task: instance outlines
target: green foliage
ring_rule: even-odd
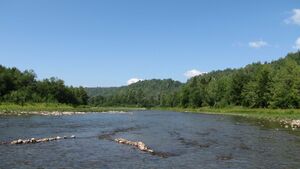
[[[286,108],[299,108],[300,106],[300,67],[296,61],[292,59],[288,58],[288,59],[284,60],[280,68],[276,70],[276,74],[274,78],[273,92],[272,105],[273,107]]]
[[[124,86],[119,88],[86,88],[88,94],[93,92],[97,93],[101,93],[104,95],[98,95],[90,98],[89,103],[94,106],[129,106],[142,107],[165,106],[171,106],[177,104],[178,100],[177,101],[171,96],[177,95],[174,93],[179,90],[183,83],[169,79],[161,80],[155,79],[151,79],[153,80],[148,80],[142,81],[132,84],[128,86]],[[112,93],[107,92],[109,89]]]
[[[176,105],[184,108],[189,107],[194,108],[206,106],[215,107],[225,107],[230,105],[250,107],[251,108],[300,108],[300,52],[288,54],[288,57],[269,63],[254,63],[240,69],[227,69],[223,71],[215,71],[192,78],[185,84],[179,92],[179,104]]]
[[[253,75],[255,75],[250,80],[245,86],[241,95],[242,95],[243,105],[249,107],[258,107],[265,108],[269,106],[271,99],[271,90],[273,82],[272,81],[272,74],[271,70],[270,65],[266,64],[264,65],[260,65],[255,71]]]
[[[12,102],[21,105],[29,102],[36,103],[60,103],[72,105],[84,105],[88,104],[92,106],[116,106],[120,107],[124,106],[135,107],[176,107],[191,108],[212,107],[217,108],[221,107],[240,106],[252,108],[300,108],[300,52],[288,54],[286,57],[270,63],[256,63],[250,64],[243,68],[237,69],[228,69],[221,71],[213,71],[209,73],[197,76],[190,79],[184,84],[170,79],[160,80],[156,79],[141,81],[128,86],[108,88],[78,88],[66,86],[62,80],[54,78],[46,79],[40,81],[36,80],[36,74],[32,71],[26,71],[22,72],[16,68],[7,68],[0,65],[0,102]]]
[[[60,103],[76,105],[82,105],[87,104],[88,100],[88,96],[85,90],[81,87],[77,88],[71,87],[66,86],[62,80],[55,78],[45,79],[41,81],[36,80],[36,74],[31,70],[22,72],[16,68],[7,68],[0,65],[0,102],[11,102],[22,105],[27,102],[31,102],[40,103],[44,102],[53,103]]]
[[[85,88],[86,93],[87,91],[88,96],[92,98],[101,95],[99,96],[107,97],[111,96],[115,94],[124,88],[126,87],[124,86],[122,87],[95,87]]]
[[[105,106],[135,106],[150,107],[154,106],[169,107],[197,108],[206,106],[215,107],[242,106],[252,108],[300,108],[300,52],[288,54],[286,57],[270,63],[256,63],[250,64],[243,68],[237,69],[228,69],[221,71],[215,71],[189,79],[187,83],[182,85],[178,82],[170,80],[150,80],[136,83],[129,86],[125,86],[118,88],[103,88],[85,89],[90,93],[102,93],[93,97],[89,100],[90,105]]]

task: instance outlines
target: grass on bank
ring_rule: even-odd
[[[40,112],[44,111],[53,112],[96,112],[115,111],[128,111],[139,110],[143,110],[142,108],[128,107],[99,107],[83,106],[79,106],[75,107],[70,105],[63,104],[49,103],[27,103],[22,106],[22,105],[15,104],[11,103],[0,103],[0,114],[9,114],[21,112]]]
[[[234,107],[216,108],[207,107],[195,108],[177,108],[179,107],[173,108],[154,108],[157,110],[164,110],[180,112],[188,112],[197,113],[212,114],[233,115],[263,119],[274,120],[281,120],[294,119],[292,120],[300,119],[300,109],[273,109],[253,108],[247,108],[243,107],[233,106]]]
[[[258,108],[258,109],[233,106],[234,107],[216,108],[207,107],[195,108],[183,108],[175,107],[177,108],[164,107],[160,107],[152,108],[152,110],[174,111],[179,112],[189,112],[198,113],[213,114],[234,115],[257,118],[262,119],[274,120],[293,119],[300,119],[300,109],[266,109]],[[44,111],[53,112],[94,112],[117,111],[128,111],[141,110],[145,110],[145,108],[129,107],[101,107],[81,106],[75,107],[68,105],[64,104],[48,103],[27,103],[22,106],[17,104],[9,103],[0,103],[0,114],[12,114],[20,112],[40,112]]]

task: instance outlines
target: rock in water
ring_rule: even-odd
[[[17,144],[18,142],[16,139],[15,141],[13,141],[9,144]]]
[[[17,140],[17,144],[22,144],[23,142],[23,140],[19,139]]]
[[[32,143],[37,143],[37,140],[35,138],[31,138],[30,141]]]
[[[141,151],[152,153],[154,153],[154,151],[148,147],[142,142],[138,141],[138,142],[131,141],[121,138],[117,138],[119,139],[115,139],[116,142],[122,144],[130,145],[135,147],[139,149]]]
[[[149,149],[143,142],[138,142],[137,147],[138,145],[138,147],[141,151],[145,151]]]
[[[21,140],[23,139],[14,140],[10,142],[7,142],[7,144],[29,144],[38,143],[52,141],[59,140],[63,138],[59,136],[56,137],[51,138],[47,138],[35,139],[36,138],[27,139]],[[73,135],[69,138],[75,139],[76,138],[75,135]],[[64,136],[63,139],[67,139],[69,137]]]

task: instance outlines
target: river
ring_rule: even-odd
[[[82,115],[50,116],[27,115],[23,116],[0,116],[0,141],[9,141],[18,139],[76,135],[76,139],[68,139],[34,144],[14,145],[4,144],[0,146],[0,169],[25,168],[99,168],[103,169],[116,168],[134,169],[151,168],[169,168],[222,169],[226,168],[239,169],[251,169],[262,168],[279,169],[283,168],[294,169],[300,168],[300,129],[294,131],[280,127],[277,123],[256,120],[233,116],[214,115],[160,111],[137,111],[125,113],[89,113]],[[108,138],[123,138],[134,141],[141,141],[155,151],[160,152],[163,156],[146,153],[130,146],[117,143]]]

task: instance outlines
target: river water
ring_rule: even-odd
[[[35,144],[17,145],[0,144],[0,169],[24,168],[30,168],[99,168],[103,169],[110,168],[140,169],[145,168],[171,168],[222,169],[226,168],[241,169],[263,168],[278,169],[300,169],[300,131],[281,128],[279,124],[232,116],[154,111],[137,111],[125,113],[88,113],[84,115],[58,116],[0,116],[0,141],[9,141],[21,138],[40,138],[56,136],[65,136],[76,135],[76,139],[69,139]],[[134,141],[141,141],[155,151],[160,152],[163,156],[146,153],[127,145],[118,144],[110,139],[123,138]]]

